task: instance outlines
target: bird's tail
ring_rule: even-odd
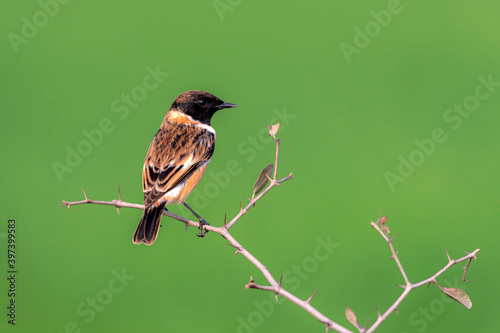
[[[158,207],[153,206],[147,209],[145,209],[141,220],[134,234],[133,239],[133,243],[138,244],[144,243],[147,245],[152,245],[155,241],[157,237],[159,230],[161,220],[163,211],[165,208],[166,202]]]

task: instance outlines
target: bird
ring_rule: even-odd
[[[144,204],[145,208],[140,222],[133,236],[133,243],[140,244],[152,245],[157,238],[163,213],[167,209],[166,205],[175,203],[184,205],[200,221],[198,237],[202,237],[206,234],[202,227],[209,224],[186,203],[186,199],[200,181],[214,152],[216,136],[216,132],[211,125],[212,116],[221,109],[237,107],[237,105],[224,102],[217,97],[207,92],[196,90],[191,90],[180,94],[174,101],[166,113],[159,130],[150,144],[143,167],[142,176],[142,186],[144,194]]]

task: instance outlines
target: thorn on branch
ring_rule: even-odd
[[[254,288],[256,284],[255,283],[252,276],[250,276],[250,280],[249,281],[245,286],[246,289]]]
[[[120,188],[118,184],[118,190],[119,198],[116,202],[116,200],[112,200],[116,203],[115,206],[117,210],[117,213],[120,214],[119,208],[121,208],[117,205],[122,202],[122,200]]]
[[[361,332],[365,332],[367,330],[365,329],[369,327],[370,319],[371,318],[368,318],[366,323],[365,328],[361,327]]]
[[[240,213],[245,214],[248,212],[243,209],[241,201],[240,202]]]
[[[473,258],[470,258],[467,262],[467,264],[463,267],[461,267],[465,270],[464,271],[462,278],[462,281],[471,283],[466,278],[467,271]],[[474,258],[475,260],[475,255]]]
[[[399,235],[397,234],[396,234],[391,238],[390,238],[388,242],[391,243],[392,243],[394,239]]]
[[[465,254],[469,255],[473,254],[472,258],[475,260],[477,259],[476,256],[477,251],[479,251],[479,249],[478,249],[472,253],[469,253],[465,251],[462,252],[467,253]]]
[[[395,260],[398,255],[399,250],[397,250],[394,252],[395,253],[391,255],[391,258]]]
[[[452,260],[447,250],[445,249],[447,248],[444,248],[448,261],[449,262],[453,261]]]
[[[82,190],[85,198],[85,201],[88,201],[89,200],[82,186]]]
[[[278,303],[278,295],[281,288],[282,281],[283,275],[281,275],[280,278],[277,289],[275,292],[275,298]]]
[[[268,174],[264,174],[268,179],[273,186],[277,186],[276,185],[280,187],[281,186],[280,183],[275,180],[271,179],[269,175]]]
[[[317,288],[313,293],[305,302],[309,304],[310,304],[311,301],[316,294],[318,290]]]
[[[267,173],[264,173],[264,174],[271,183],[273,182],[273,181]]]
[[[236,248],[236,250],[234,254],[234,256],[239,253],[242,253],[242,248],[238,246],[236,246],[230,243],[226,243],[230,246]]]

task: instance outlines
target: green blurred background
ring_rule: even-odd
[[[445,298],[435,286],[415,290],[381,328],[379,332],[491,332],[498,328],[499,303],[498,268],[499,129],[500,83],[499,2],[415,1],[318,1],[310,3],[223,0],[121,3],[117,1],[23,2],[9,0],[2,2],[1,29],[2,186],[0,242],[2,276],[6,275],[7,219],[17,220],[17,326],[6,324],[8,280],[0,282],[1,332],[161,332],[323,332],[324,326],[291,302],[275,303],[272,293],[243,289],[251,274],[259,284],[267,284],[260,272],[215,234],[199,240],[193,227],[184,232],[184,224],[165,217],[157,242],[152,247],[132,245],[132,235],[141,217],[141,211],[93,205],[61,207],[62,200],[82,200],[81,186],[91,199],[115,200],[119,184],[124,201],[142,202],[141,173],[145,153],[170,104],[179,93],[193,89],[206,90],[239,107],[218,113],[211,123],[217,131],[217,149],[205,176],[188,201],[213,225],[221,226],[225,212],[232,218],[251,191],[260,169],[273,162],[274,146],[265,132],[268,124],[281,122],[280,178],[293,171],[295,178],[274,190],[231,229],[233,235],[277,277],[284,272],[284,286],[303,299],[319,288],[312,305],[337,322],[351,328],[344,315],[346,305],[355,311],[361,323],[376,319],[375,306],[385,311],[402,291],[393,285],[403,282],[385,243],[369,223],[386,214],[402,260],[412,283],[427,278],[446,264],[445,247],[454,259],[477,248],[482,249],[468,274],[469,284],[461,282],[462,268],[455,266],[437,280],[439,284],[465,289],[474,304],[470,310]],[[429,143],[436,128],[447,139],[442,142]],[[172,206],[170,211],[192,218],[184,207]],[[458,113],[449,108],[465,103],[469,110]],[[489,87],[481,86],[480,77],[494,81]],[[84,152],[68,160],[68,151]],[[149,76],[151,71],[158,72],[156,81]],[[418,164],[409,168],[402,160]]]

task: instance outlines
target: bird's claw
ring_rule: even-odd
[[[209,232],[202,227],[205,225],[211,225],[203,219],[202,218],[199,222],[199,233],[196,235],[199,237],[203,237]]]

